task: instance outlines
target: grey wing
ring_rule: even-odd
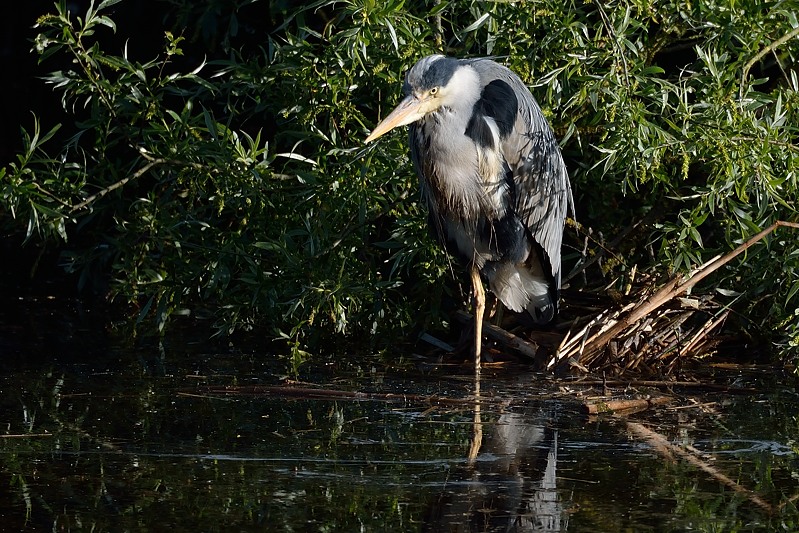
[[[511,74],[511,83],[518,95],[518,113],[513,135],[509,136],[503,144],[503,152],[512,169],[516,188],[516,203],[517,211],[534,238],[544,249],[549,259],[553,275],[559,289],[561,269],[561,244],[567,210],[573,207],[572,195],[566,167],[557,141],[537,103],[527,88],[515,75]]]
[[[573,209],[572,195],[566,167],[558,144],[552,131],[533,96],[518,76],[506,67],[487,58],[463,60],[477,70],[485,87],[493,80],[502,80],[510,86],[516,101],[516,118],[511,133],[502,137],[502,153],[512,171],[515,185],[515,206],[518,214],[535,239],[548,255],[552,276],[560,288],[561,245],[565,219],[568,208]]]

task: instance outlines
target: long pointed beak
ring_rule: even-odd
[[[424,116],[422,109],[422,101],[410,94],[402,100],[397,106],[383,121],[379,123],[365,140],[366,144],[380,137],[394,128],[413,123]]]

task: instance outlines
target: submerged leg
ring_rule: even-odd
[[[479,378],[481,366],[482,328],[485,305],[485,293],[482,281],[478,269],[474,266],[471,267],[471,278],[473,286],[475,299],[474,308],[474,339],[475,361],[475,377]]]

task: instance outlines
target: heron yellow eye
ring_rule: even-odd
[[[439,87],[433,87],[429,92],[430,96],[434,96],[438,93],[439,89]]]

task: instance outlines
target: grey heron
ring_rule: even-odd
[[[506,307],[517,312],[527,311],[538,324],[547,324],[554,319],[558,306],[561,270],[561,245],[566,212],[572,201],[568,176],[558,143],[537,102],[519,77],[509,69],[489,59],[456,59],[436,54],[421,59],[407,72],[403,86],[404,98],[388,116],[377,125],[364,142],[370,142],[399,126],[408,125],[411,158],[420,180],[422,196],[429,210],[429,221],[438,239],[450,253],[460,258],[469,268],[474,291],[475,339],[475,369],[479,376],[485,294],[481,276],[486,279],[491,290]]]

